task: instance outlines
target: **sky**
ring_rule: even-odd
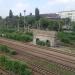
[[[62,11],[73,10],[75,10],[75,0],[0,0],[0,16],[5,17],[9,15],[9,10],[11,9],[12,10],[14,15],[19,15],[20,11],[21,12],[23,16],[23,10],[26,10],[26,15],[30,14],[28,13],[33,13],[34,15],[35,11],[35,8],[39,8],[41,14],[46,13],[54,13]]]

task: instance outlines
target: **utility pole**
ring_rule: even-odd
[[[26,25],[25,16],[26,10],[24,10],[24,33],[26,29]]]
[[[40,28],[40,19],[39,21],[39,30]]]
[[[19,16],[18,19],[18,33],[20,30],[19,20]]]
[[[59,24],[58,32],[60,32],[60,21]]]

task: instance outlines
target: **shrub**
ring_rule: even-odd
[[[50,41],[48,39],[46,42],[46,46],[50,47]]]
[[[12,33],[7,33],[5,37],[16,40],[20,41],[29,42],[33,41],[33,36],[31,34],[30,36],[28,32],[28,34],[26,33],[27,34],[22,33],[24,34],[20,33],[22,34],[18,33],[14,33],[10,34]]]
[[[31,71],[26,64],[19,61],[15,61],[8,58],[4,56],[0,56],[0,66],[5,69],[9,71],[15,73],[13,74],[24,75],[32,75],[31,72]]]
[[[36,44],[43,46],[45,46],[45,42],[44,41],[40,41],[37,37],[36,42]]]
[[[13,55],[16,55],[18,53],[16,51],[12,50],[8,47],[5,45],[0,45],[0,51],[6,53]]]
[[[10,54],[12,55],[16,55],[18,53],[15,51],[11,51]]]
[[[0,51],[8,53],[10,51],[8,47],[4,45],[0,45]]]
[[[45,46],[45,42],[43,41],[39,41],[39,45],[44,46]]]
[[[36,40],[36,43],[38,43],[39,39],[38,37]]]
[[[73,44],[73,43],[75,40],[75,33],[73,32],[70,33],[66,32],[59,32],[58,35],[59,40],[62,42],[69,44]]]
[[[28,35],[33,36],[33,33],[31,32],[27,32],[24,34]]]
[[[70,40],[68,38],[64,38],[60,40],[65,43],[69,43],[70,45]]]
[[[51,47],[50,46],[50,41],[48,39],[45,43],[45,41],[40,41],[38,37],[36,40],[36,44],[43,46]]]

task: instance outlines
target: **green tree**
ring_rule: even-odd
[[[20,12],[20,16],[19,21],[20,27],[23,27],[24,25],[24,18]]]
[[[75,33],[75,22],[71,22],[72,29]]]
[[[20,12],[20,17],[22,17],[22,14]]]
[[[39,20],[40,19],[39,10],[37,7],[35,10],[35,16],[36,20]]]
[[[9,12],[9,18],[13,18],[13,13],[11,9]]]
[[[28,14],[31,16],[32,16],[32,13]]]
[[[28,16],[26,16],[26,21],[29,26],[29,27],[33,27],[33,26],[35,22],[35,17],[30,15]]]
[[[0,16],[0,20],[2,20],[2,16]]]
[[[46,29],[48,27],[49,23],[48,19],[44,18],[41,18],[40,20],[40,24],[42,29]]]

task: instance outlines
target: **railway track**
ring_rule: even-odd
[[[1,68],[0,69],[0,75],[9,75],[9,73],[5,70]]]
[[[72,56],[74,56],[75,58],[75,53],[71,53],[58,50],[58,49],[53,48],[49,47],[51,48],[45,47],[44,47],[37,45],[32,45],[34,44],[20,42],[21,43],[25,45],[31,46],[39,48],[49,50],[47,51],[52,51],[56,52],[67,55]],[[9,41],[12,41],[10,40],[12,39],[2,38],[0,36],[0,39],[4,39],[5,41],[5,39]],[[11,40],[14,42],[16,41],[17,43],[19,42],[15,40]]]
[[[52,59],[53,60],[53,59],[56,59],[55,61],[57,61],[57,59],[59,59],[59,61],[62,60],[63,64],[65,64],[65,65],[70,65],[71,66],[71,63],[74,64],[74,65],[72,65],[72,67],[75,67],[75,64],[74,63],[75,63],[75,57],[66,56],[66,55],[61,56],[62,54],[56,53],[52,51],[53,52],[49,51],[48,52],[46,50],[40,50],[40,48],[36,49],[36,47],[34,48],[27,45],[27,46],[23,44],[20,44],[20,43],[12,42],[12,41],[5,41],[3,40],[2,42],[0,41],[1,44],[5,44],[5,45],[8,45],[9,47],[13,48],[21,52],[21,53],[28,52],[34,55],[37,55],[37,56],[43,55],[42,58],[45,56],[45,58],[49,60],[49,59]],[[70,62],[70,63],[68,63],[66,64],[64,63],[65,60],[66,62]],[[4,41],[4,43],[3,42]],[[22,51],[24,51],[22,52]],[[41,54],[39,55],[39,54]],[[34,54],[35,53],[35,54]],[[53,59],[52,58],[53,58]]]
[[[39,50],[40,48],[35,47],[35,48],[32,46],[31,47],[27,45],[20,43],[19,42],[17,43],[15,41],[8,41],[8,40],[5,40],[4,39],[2,40],[1,38],[0,41],[1,44],[8,45],[9,47],[16,49],[16,51],[18,51],[20,55],[21,54],[19,57],[21,59],[20,57],[22,56],[22,60],[23,60],[23,57],[26,57],[26,56],[29,57],[31,59],[30,61],[33,60],[33,57],[36,57],[35,60],[37,59],[39,63],[39,60],[38,59],[41,59],[40,62],[42,59],[48,62],[48,64],[52,62],[53,63],[57,64],[57,65],[61,66],[61,68],[63,68],[63,69],[67,69],[74,72],[75,75],[75,72],[74,71],[75,71],[75,57],[73,57],[73,58],[71,56],[67,56],[67,55],[61,56],[62,54],[60,54],[58,55],[58,53],[56,54],[54,52],[51,54],[51,51],[50,52],[48,51],[47,53],[46,50],[43,51],[43,50]],[[52,74],[53,72],[51,70],[47,70],[47,67],[42,67],[43,65],[36,65],[35,63],[32,62],[32,64],[31,65],[33,65],[33,69],[35,67],[36,69],[41,69],[42,71],[44,71],[45,73],[43,75],[49,75],[51,73],[52,75],[58,75],[58,74]],[[27,55],[25,55],[25,52]],[[30,55],[30,56],[27,56],[27,55]],[[26,53],[29,53],[29,54]],[[49,73],[49,74],[46,74]],[[46,68],[44,69],[44,68]],[[45,72],[45,71],[47,71]],[[46,72],[48,72],[46,73]],[[37,48],[37,49],[36,48]],[[60,56],[60,57],[59,56]],[[70,58],[69,58],[70,57]],[[72,58],[72,59],[71,58]],[[36,67],[35,66],[36,66]],[[42,68],[42,69],[41,68]],[[41,71],[40,71],[41,72]]]
[[[0,66],[0,75],[16,75],[4,69]]]
[[[19,60],[24,61],[25,59],[25,63],[27,60],[27,64],[32,67],[30,67],[30,68],[35,71],[41,73],[43,75],[58,75],[59,72],[59,74],[60,75],[64,75],[60,73],[59,70],[60,70],[59,66],[60,67],[65,70],[69,69],[67,70],[71,71],[75,71],[71,69],[73,68],[70,68],[64,65],[55,63],[56,62],[49,61],[45,59],[40,58],[36,56],[26,53],[24,55],[14,56],[14,58]],[[53,68],[56,68],[53,70],[48,67],[48,63],[49,65],[50,63],[55,64],[58,66]],[[38,62],[41,62],[41,64],[39,63]],[[25,57],[25,58],[24,59],[24,57]],[[36,60],[37,58],[37,61]]]
[[[31,68],[33,73],[36,72],[42,75],[57,75],[53,72],[49,70],[47,68],[41,66],[40,64],[35,64],[34,62],[30,62],[34,60],[30,60],[29,58],[24,59],[22,56],[17,56],[12,58],[18,59],[18,60],[24,61],[25,60],[25,63],[27,61],[27,64],[28,64],[29,68]],[[28,60],[29,60],[29,61]],[[33,75],[34,75],[34,74]]]

